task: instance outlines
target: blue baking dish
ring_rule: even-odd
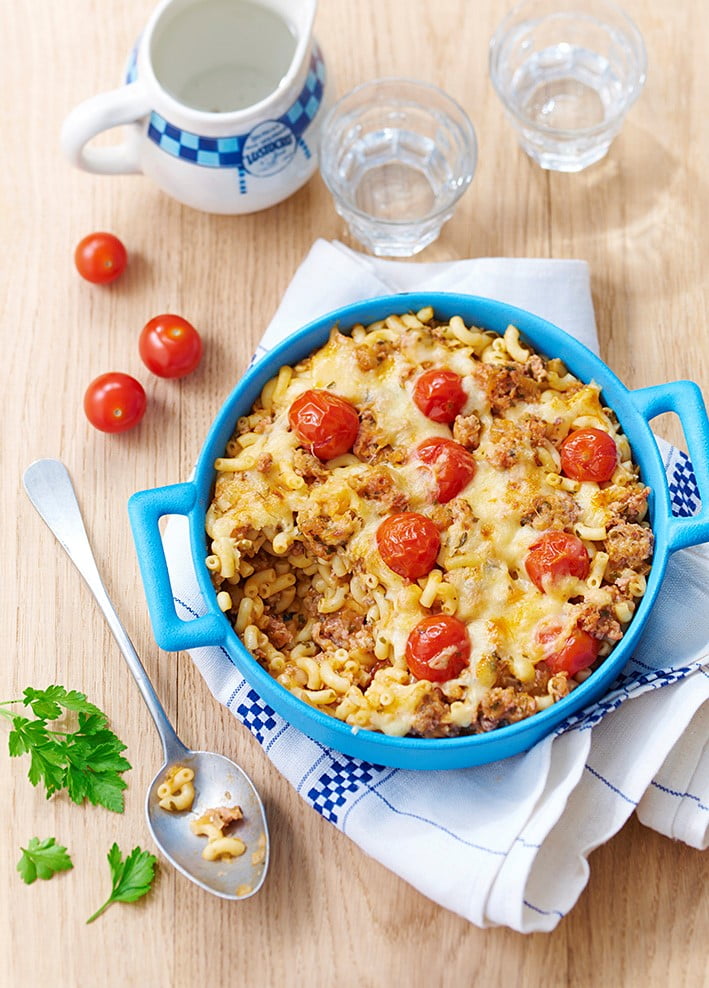
[[[558,327],[530,313],[498,301],[453,293],[405,293],[351,304],[318,319],[288,337],[249,369],[222,406],[205,440],[191,481],[139,492],[129,500],[129,514],[155,638],[161,648],[172,651],[208,646],[221,646],[248,682],[279,715],[310,737],[338,751],[379,765],[426,770],[452,769],[496,761],[527,750],[568,717],[607,693],[631,654],[657,596],[669,556],[677,550],[709,540],[709,419],[699,388],[689,380],[629,391],[598,357]],[[538,352],[549,357],[559,357],[578,378],[601,385],[604,403],[614,410],[631,445],[644,482],[651,488],[649,515],[655,539],[654,559],[645,595],[623,639],[596,672],[563,700],[523,721],[483,734],[441,739],[400,738],[350,726],[304,703],[275,681],[247,651],[218,607],[205,561],[207,550],[204,521],[215,481],[214,460],[222,454],[240,416],[246,414],[266,383],[284,363],[294,364],[325,343],[334,323],[344,332],[358,323],[368,324],[392,313],[414,312],[430,304],[440,320],[460,315],[466,323],[502,333],[511,322]],[[674,411],[681,421],[703,502],[700,512],[692,517],[674,517],[665,472],[649,423],[657,414]],[[208,613],[186,622],[177,615],[159,528],[161,516],[182,514],[188,517],[191,552]]]

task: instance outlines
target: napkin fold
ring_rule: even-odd
[[[434,901],[482,927],[504,925],[522,932],[551,931],[576,902],[589,877],[588,854],[616,833],[635,809],[642,824],[697,848],[707,848],[709,834],[709,545],[675,552],[639,644],[610,695],[576,715],[525,754],[484,766],[446,772],[418,772],[374,766],[328,749],[297,731],[262,702],[220,648],[195,649],[190,653],[214,695],[256,736],[271,761],[309,804],[368,853]],[[486,258],[431,264],[384,261],[360,254],[339,243],[318,240],[298,270],[259,346],[257,357],[306,322],[346,303],[401,291],[458,291],[497,299],[523,307],[563,327],[593,350],[598,350],[588,266],[583,261]],[[191,560],[186,519],[171,517],[164,538],[177,612],[185,621],[206,612]],[[687,455],[659,441],[676,513],[690,515],[700,506],[696,485]]]

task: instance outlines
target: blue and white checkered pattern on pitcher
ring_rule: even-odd
[[[153,110],[150,117],[147,136],[166,153],[203,167],[244,169],[250,171],[248,159],[245,155],[245,148],[254,131],[216,138],[205,137],[176,127]],[[270,122],[292,135],[305,156],[310,159],[312,153],[304,136],[321,106],[325,79],[325,66],[320,50],[315,46],[312,54],[308,74],[299,96],[284,114]]]
[[[241,150],[245,138],[234,136],[230,137],[212,138],[197,135],[180,129],[169,123],[153,110],[151,114],[148,130],[148,137],[164,151],[171,155],[206,167],[229,168],[237,167],[241,162]]]
[[[216,138],[203,136],[177,127],[155,111],[150,112],[147,134],[148,138],[167,154],[201,167],[235,169],[239,176],[239,189],[242,194],[247,193],[247,175],[256,176],[273,174],[279,170],[279,161],[269,162],[271,168],[266,168],[259,154],[272,138],[287,146],[280,159],[286,164],[298,149],[308,161],[313,153],[306,138],[306,132],[322,105],[326,68],[319,46],[314,45],[306,79],[298,96],[286,112],[279,117],[265,122],[248,132]],[[137,43],[129,56],[124,74],[126,83],[137,81]],[[269,130],[264,134],[266,124]]]

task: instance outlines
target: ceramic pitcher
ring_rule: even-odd
[[[61,139],[63,150],[75,166],[99,174],[143,173],[173,198],[189,206],[212,213],[237,214],[262,210],[290,196],[308,180],[316,168],[317,135],[326,109],[326,77],[324,60],[312,32],[317,0],[162,0],[150,19],[127,63],[125,86],[96,96],[75,107],[63,124]],[[123,142],[113,147],[93,147],[88,143],[100,132],[126,124]]]

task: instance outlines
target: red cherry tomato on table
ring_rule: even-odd
[[[350,451],[358,434],[360,423],[356,408],[347,400],[328,391],[311,389],[296,398],[289,411],[289,424],[302,444],[321,460],[328,460]]]
[[[427,517],[414,512],[403,512],[388,516],[379,526],[376,535],[377,545],[382,559],[390,569],[406,579],[413,580],[428,574],[433,567],[440,548],[440,533],[433,521]]]
[[[127,266],[128,258],[126,250],[122,242],[113,234],[102,232],[98,232],[89,235],[81,240],[75,250],[74,258],[76,267],[80,275],[85,279],[93,283],[104,284],[112,282],[121,275]]]
[[[601,642],[585,631],[579,628],[574,629],[568,636],[562,638],[560,625],[552,624],[540,630],[537,634],[538,641],[545,647],[545,662],[552,673],[566,672],[570,677],[591,666],[597,658]]]
[[[469,662],[471,645],[466,626],[455,617],[443,614],[429,615],[418,623],[408,637],[405,652],[407,663],[410,671],[417,679],[435,682],[443,682],[457,677]]]
[[[452,423],[467,401],[467,396],[462,387],[460,376],[452,371],[440,369],[431,369],[420,375],[415,382],[413,393],[414,402],[421,412],[433,421],[448,424]]]
[[[153,373],[163,378],[181,378],[193,372],[199,364],[202,356],[202,342],[200,334],[187,320],[175,314],[163,314],[153,318],[144,326],[139,339],[139,353],[146,367]]]
[[[415,456],[422,462],[430,466],[437,483],[439,503],[445,503],[456,497],[475,475],[476,463],[471,453],[459,443],[450,439],[436,437],[424,441],[415,449]]]
[[[560,450],[562,472],[568,477],[576,480],[602,482],[610,480],[618,463],[618,451],[614,440],[609,434],[599,429],[589,427],[575,430],[568,435],[561,445]]]
[[[120,372],[105,373],[93,380],[87,389],[84,398],[84,409],[89,422],[100,431],[115,433],[131,429],[141,421],[145,412],[147,403],[146,394],[142,386],[135,378]]]
[[[582,541],[576,536],[560,531],[549,531],[530,547],[525,563],[528,576],[541,592],[545,592],[549,584],[571,575],[582,580],[588,575],[590,564],[588,553]]]

